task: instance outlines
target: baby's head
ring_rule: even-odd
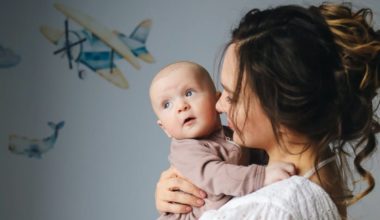
[[[185,61],[181,61],[169,65],[160,70],[154,78],[151,84],[150,91],[150,96],[153,109],[158,118],[157,122],[167,135],[176,139],[194,138],[198,138],[207,136],[213,132],[221,126],[220,119],[215,107],[218,97],[215,87],[211,78],[207,71],[201,66],[195,63]]]

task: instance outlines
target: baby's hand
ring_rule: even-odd
[[[280,162],[274,162],[266,167],[265,170],[264,186],[268,185],[275,182],[283,180],[287,178],[288,178],[296,173],[296,169],[294,165],[295,164],[290,163]]]

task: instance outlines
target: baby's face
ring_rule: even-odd
[[[209,135],[219,126],[219,117],[216,111],[215,106],[218,97],[210,86],[202,80],[201,74],[193,74],[194,69],[179,68],[172,71],[156,80],[151,88],[151,97],[153,108],[159,119],[159,123],[169,137],[173,137],[177,139],[192,138],[197,138]]]

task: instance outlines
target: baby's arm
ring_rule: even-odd
[[[207,192],[215,195],[224,194],[224,195],[239,196],[247,194],[257,190],[263,186],[286,178],[294,174],[295,169],[293,165],[286,163],[275,163],[267,167],[258,165],[242,166],[227,163],[217,154],[209,148],[203,145],[198,140],[184,142],[178,149],[177,147],[178,152],[172,148],[171,156],[169,157],[172,165],[178,169],[182,174],[193,182],[197,186]]]

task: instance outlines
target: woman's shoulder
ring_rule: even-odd
[[[315,197],[320,197],[320,195],[324,195],[323,190],[321,191],[310,181],[305,178],[299,176],[295,176],[285,180],[277,182],[262,188],[256,192],[240,197],[235,198],[229,202],[229,204],[225,207],[232,207],[244,205],[249,206],[253,204],[259,205],[266,206],[266,205],[279,207],[288,210],[292,210],[299,203],[302,205],[306,201]]]
[[[290,178],[267,186],[253,193],[241,197],[235,198],[216,211],[212,211],[204,216],[223,216],[228,215],[227,219],[236,219],[244,216],[265,216],[265,219],[340,219],[337,209],[335,205],[327,193],[318,185],[303,177],[298,176],[294,176]],[[203,218],[206,219],[216,219],[213,217]],[[256,220],[261,218],[252,218]]]

